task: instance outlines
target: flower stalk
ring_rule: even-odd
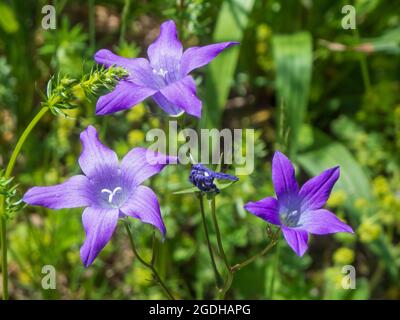
[[[278,239],[275,238],[271,240],[271,241],[263,250],[246,260],[242,262],[235,265],[231,268],[232,272],[236,272],[255,261],[256,259],[265,255],[266,254],[277,244],[278,240]]]
[[[0,199],[1,236],[1,258],[2,274],[2,278],[3,300],[8,300],[9,297],[8,292],[8,256],[7,231],[7,218],[4,206],[5,197],[1,194]],[[10,178],[12,172],[14,168],[16,160],[19,154],[24,143],[31,132],[36,125],[40,120],[47,112],[50,108],[43,107],[32,120],[25,129],[19,139],[12,153],[5,172],[4,177],[6,179]]]
[[[7,255],[7,246],[6,225],[6,218],[4,214],[2,214],[0,218],[1,238],[1,250],[2,254],[1,255],[2,277],[2,290],[3,288],[2,296],[3,300],[8,300],[9,296],[8,295],[8,276]]]
[[[229,262],[227,258],[223,247],[221,235],[216,215],[215,202],[215,195],[211,195],[211,199],[209,200],[209,204],[210,204],[213,223],[216,235],[218,248],[221,257],[222,257],[227,273],[227,277],[223,286],[219,291],[218,299],[224,299],[232,284],[233,280],[233,272],[231,269]]]
[[[277,246],[274,256],[271,279],[269,291],[269,299],[273,299],[274,290],[275,284],[275,280],[278,272],[279,260],[279,246]]]
[[[33,129],[42,118],[49,110],[49,108],[47,107],[42,107],[40,110],[28,125],[23,132],[18,141],[12,153],[8,164],[6,170],[5,174],[5,178],[9,178],[10,177],[15,165],[16,160],[21,150],[21,149],[27,138]]]
[[[210,257],[212,267],[214,274],[216,285],[219,291],[223,283],[221,276],[218,271],[215,260],[212,247],[210,240],[205,214],[203,198],[203,193],[199,192],[198,191],[197,196],[199,200],[200,208],[202,219],[207,245]]]
[[[157,248],[158,248],[157,244],[156,231],[154,228],[152,238],[152,252],[151,265],[154,266],[156,262],[157,252]]]
[[[263,256],[266,254],[277,244],[280,231],[280,229],[273,233],[269,232],[271,240],[267,246],[263,250],[251,257],[244,261],[233,266],[231,266],[226,255],[223,247],[221,234],[216,214],[215,194],[210,194],[209,199],[209,203],[211,210],[212,219],[215,231],[218,247],[219,253],[224,263],[227,273],[226,279],[222,286],[217,286],[218,290],[218,299],[225,299],[227,293],[230,289],[232,285],[234,277],[234,273],[240,270],[253,262],[258,258]],[[213,268],[215,267],[216,272],[218,272],[213,258],[211,245],[208,240],[211,259],[213,263]],[[204,208],[202,208],[202,213],[203,223],[205,222],[204,213]],[[199,195],[200,205],[202,205],[202,199]],[[207,230],[205,225],[205,230]]]
[[[134,242],[129,223],[128,221],[124,220],[124,224],[129,237],[130,242],[132,250],[138,261],[152,272],[155,282],[162,288],[167,297],[171,300],[175,300],[175,298],[162,280],[154,266],[150,263],[148,263],[139,255]]]

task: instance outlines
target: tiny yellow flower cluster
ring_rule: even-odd
[[[390,187],[388,182],[385,177],[381,176],[377,176],[373,181],[373,190],[376,196],[384,196],[390,192]]]
[[[378,200],[378,206],[377,215],[384,225],[391,225],[400,219],[400,198],[396,196],[389,180],[383,176],[379,176],[373,180],[373,191]]]
[[[353,250],[349,248],[345,247],[340,247],[342,248],[337,249],[334,254],[333,256],[333,260],[335,264],[341,265],[345,265],[350,264],[354,261],[355,254]]]
[[[354,207],[359,210],[361,211],[362,210],[368,207],[368,201],[364,198],[359,198],[355,200]]]
[[[130,109],[126,116],[128,122],[139,122],[142,120],[146,113],[146,108],[144,104],[145,103],[139,103],[139,104],[134,107],[135,108]]]
[[[128,142],[130,146],[135,146],[140,145],[144,142],[145,136],[142,130],[136,129],[132,130],[128,133]]]
[[[256,32],[256,37],[257,39],[256,43],[257,61],[261,68],[263,68],[265,71],[270,70],[273,68],[273,62],[270,56],[268,56],[268,51],[269,49],[268,42],[271,37],[272,33],[271,28],[266,24],[263,24],[259,25]]]
[[[339,189],[339,190],[332,192],[332,193],[327,203],[328,206],[332,208],[337,208],[344,205],[345,201],[347,200],[347,196],[345,191],[343,189]]]
[[[342,285],[343,275],[341,272],[341,268],[339,266],[335,266],[326,269],[324,274],[326,282],[335,289],[342,289]]]
[[[380,224],[376,222],[372,221],[372,219],[365,219],[367,220],[363,221],[358,229],[358,234],[362,243],[369,243],[374,241],[380,236],[382,232],[382,228]]]

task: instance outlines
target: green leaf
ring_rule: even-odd
[[[220,180],[216,179],[215,182],[215,184],[219,190],[222,190],[227,188],[232,185],[232,184],[237,181],[227,180]]]
[[[4,3],[0,3],[0,25],[6,33],[13,33],[17,32],[19,28],[19,24],[13,11],[12,8]]]
[[[173,192],[173,194],[183,194],[194,193],[199,192],[199,189],[196,187],[192,187],[188,188],[180,190]]]
[[[336,188],[345,190],[348,197],[348,203],[352,205],[357,198],[371,199],[370,185],[368,178],[363,170],[345,146],[338,142],[332,141],[325,137],[329,142],[311,151],[299,155],[297,159],[300,164],[310,176],[314,176],[331,167],[340,165],[340,178],[336,184]]]
[[[229,48],[210,63],[207,72],[205,90],[205,102],[203,114],[201,121],[201,127],[213,128],[218,127],[230,90],[232,84],[235,71],[238,62],[240,45]],[[222,5],[213,35],[213,42],[234,41],[241,42],[247,25],[249,16],[255,0],[225,0]]]
[[[312,36],[307,32],[303,32],[290,35],[277,35],[272,38],[273,50],[273,54],[276,66],[276,86],[279,110],[277,113],[277,119],[280,149],[288,153],[290,158],[294,159],[297,151],[299,132],[304,119],[308,102],[311,78],[312,66]]]
[[[396,27],[398,28],[391,29],[387,31],[379,37],[367,39],[362,39],[363,43],[357,46],[358,49],[362,49],[371,51],[376,52],[382,52],[390,54],[400,54],[400,27]]]

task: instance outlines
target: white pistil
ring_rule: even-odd
[[[163,68],[158,69],[160,70],[153,69],[153,73],[160,75],[160,76],[165,77],[165,76],[168,72],[168,71],[163,69]]]
[[[108,201],[111,205],[112,203],[112,201],[114,196],[117,192],[122,191],[122,188],[121,187],[117,187],[112,191],[108,189],[103,189],[102,188],[101,193],[105,193],[109,194]]]
[[[292,211],[289,215],[289,217],[297,215],[298,211],[299,210],[296,210]]]

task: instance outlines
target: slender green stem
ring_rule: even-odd
[[[204,230],[206,239],[212,267],[214,272],[215,279],[217,288],[220,289],[221,286],[223,281],[218,271],[215,260],[212,247],[210,240],[205,214],[203,199],[203,195],[204,194],[200,193],[198,195],[200,206]]]
[[[219,293],[219,297],[220,299],[224,299],[233,282],[233,273],[231,269],[230,265],[225,253],[222,242],[221,235],[216,215],[215,204],[215,196],[213,196],[210,202],[212,218],[216,235],[218,247],[219,252],[224,262],[227,272],[227,278],[222,288]]]
[[[4,208],[4,196],[0,196],[0,221],[1,225],[0,229],[1,233],[0,235],[1,241],[1,254],[2,276],[3,297],[4,301],[8,299],[8,272],[7,255],[8,251],[7,249],[6,218]],[[36,115],[28,125],[25,129],[22,134],[18,140],[16,145],[12,153],[5,172],[4,176],[6,179],[10,177],[15,165],[18,156],[24,143],[32,130],[49,109],[48,107],[43,107]]]
[[[231,270],[234,272],[241,270],[244,267],[248,265],[254,261],[258,258],[265,255],[268,252],[276,245],[278,241],[275,239],[273,239],[263,250],[250,258],[246,260],[241,263],[239,263],[232,267]]]
[[[176,300],[175,299],[170,291],[166,286],[162,280],[154,266],[149,263],[146,262],[138,253],[131,233],[129,223],[126,221],[124,221],[125,226],[129,237],[132,250],[138,260],[146,267],[151,270],[152,273],[155,279],[157,284],[163,289],[167,297],[172,300]]]
[[[128,14],[130,9],[131,1],[132,0],[125,0],[124,7],[123,7],[121,23],[120,35],[119,44],[121,45],[124,40],[125,40],[125,36],[127,23]]]
[[[32,120],[25,129],[19,139],[16,145],[10,158],[10,160],[7,166],[5,174],[5,178],[9,178],[14,168],[16,160],[25,141],[29,135],[32,130],[43,116],[46,114],[49,109],[48,107],[43,107]]]
[[[275,282],[276,275],[279,263],[279,245],[278,245],[275,252],[274,263],[271,278],[270,287],[270,291],[269,298],[272,299],[273,299],[274,292]]]
[[[367,92],[369,92],[371,88],[371,82],[369,74],[366,56],[366,54],[361,52],[359,54],[359,59],[362,76],[363,80],[364,86]],[[360,37],[358,29],[354,29],[354,36],[358,44],[359,42],[360,44]]]
[[[361,53],[360,60],[360,64],[363,80],[364,85],[367,92],[369,92],[371,87],[371,84],[368,70],[367,61],[365,55],[366,54]]]
[[[151,265],[154,266],[156,262],[157,250],[157,245],[156,232],[154,228],[152,238],[152,252]]]
[[[8,278],[7,257],[7,248],[6,227],[6,220],[5,216],[1,216],[0,218],[1,228],[1,243],[2,253],[1,260],[2,270],[2,274],[3,300],[8,300]]]

